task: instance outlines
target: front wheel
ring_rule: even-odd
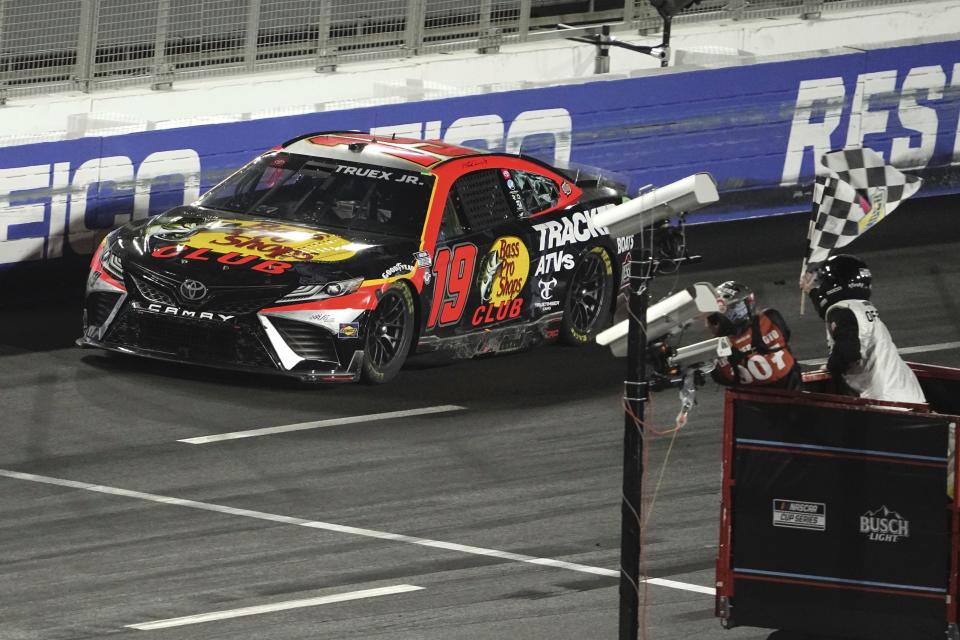
[[[409,288],[399,282],[382,294],[376,308],[369,315],[365,340],[365,351],[360,380],[368,384],[381,384],[392,380],[399,372],[405,361],[411,346],[415,329],[414,324],[414,301]]]
[[[602,329],[609,318],[614,296],[614,274],[612,261],[608,253],[601,247],[592,247],[583,256],[570,281],[566,297],[561,328],[561,338],[563,342],[573,345],[582,345],[588,342],[598,331]]]

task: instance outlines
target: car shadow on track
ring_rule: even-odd
[[[612,394],[618,392],[625,369],[624,361],[613,358],[607,350],[594,345],[579,348],[549,346],[518,353],[468,360],[435,362],[416,358],[406,365],[397,378],[385,385],[341,384],[310,384],[280,376],[216,369],[194,365],[175,363],[104,352],[91,352],[81,357],[81,364],[118,376],[143,377],[165,384],[189,383],[206,387],[211,391],[217,388],[226,390],[250,389],[287,396],[318,395],[332,400],[365,399],[376,398],[378,404],[386,403],[409,404],[411,399],[427,404],[470,404],[488,407],[515,407],[519,401],[525,405],[543,405],[599,394]]]

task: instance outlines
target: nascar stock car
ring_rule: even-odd
[[[309,381],[389,381],[411,353],[442,352],[459,357],[519,350],[543,342],[585,343],[610,320],[620,279],[619,243],[591,221],[597,211],[623,202],[624,185],[583,171],[561,170],[526,156],[489,152],[438,142],[346,132],[322,132],[297,137],[256,158],[191,204],[123,226],[107,235],[92,258],[83,313],[83,333],[78,345],[174,361],[283,374]]]

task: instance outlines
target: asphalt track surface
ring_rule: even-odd
[[[26,302],[0,311],[0,434],[0,640],[269,638],[274,639],[616,639],[623,419],[619,400],[625,364],[599,348],[544,348],[526,353],[439,366],[410,366],[388,386],[306,387],[290,381],[115,357],[70,347],[77,321],[76,290],[60,288],[41,303]],[[952,219],[957,199],[912,202],[854,246],[875,270],[875,301],[901,348],[960,341],[960,228]],[[675,439],[645,535],[645,569],[648,576],[712,588],[717,538],[722,391],[706,386],[689,424]],[[706,258],[702,265],[658,280],[657,289],[734,278],[753,284],[763,304],[779,308],[794,328],[794,351],[802,360],[823,357],[823,327],[814,314],[798,315],[798,253],[805,223],[800,216],[690,230],[691,245]],[[767,630],[741,628],[724,632],[713,615],[713,597],[701,592],[652,584],[646,585],[645,637],[661,639],[725,638],[735,640],[767,638]],[[464,409],[197,444],[179,442],[197,436],[446,405]],[[288,607],[146,631],[130,625],[283,603]],[[670,440],[651,437],[648,441],[648,507]],[[675,391],[655,395],[651,423],[666,427],[678,408]],[[911,355],[916,360],[960,367],[960,350],[954,347]]]

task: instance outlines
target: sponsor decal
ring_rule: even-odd
[[[471,319],[472,326],[479,326],[519,317],[522,311],[523,303],[523,298],[515,298],[513,300],[495,305],[480,305],[475,311]]]
[[[508,188],[512,190],[515,189],[515,184],[513,180],[508,178],[507,183]]]
[[[201,261],[213,260],[223,265],[225,269],[230,267],[243,265],[253,270],[273,275],[280,274],[292,268],[294,263],[275,260],[259,260],[254,256],[246,255],[233,251],[224,254],[212,253],[206,248],[194,249],[182,244],[163,246],[153,250],[150,255],[154,258],[161,259],[170,259],[179,257],[183,262],[194,260]]]
[[[559,329],[548,329],[545,333],[546,338],[551,339],[555,339],[559,337]]]
[[[554,277],[549,280],[539,279],[538,284],[540,291],[540,296],[541,300],[546,301],[551,300],[553,295],[553,291],[558,282],[556,278]]]
[[[540,276],[566,270],[570,270],[574,268],[575,264],[575,260],[573,255],[562,250],[542,255],[539,260],[535,275]]]
[[[866,535],[868,540],[877,542],[896,543],[910,536],[910,521],[884,505],[879,508],[865,513],[860,517],[859,528],[861,534]]]
[[[542,312],[546,312],[554,309],[559,307],[561,303],[559,300],[553,300],[546,302],[535,302],[533,306],[536,309]]]
[[[566,196],[570,196],[572,192],[571,186],[565,181],[563,181],[560,186],[561,192]]]
[[[542,312],[546,312],[559,307],[561,303],[559,300],[553,299],[554,291],[558,281],[555,277],[548,280],[540,279],[537,284],[540,290],[540,301],[534,303],[534,308]]]
[[[773,526],[777,527],[792,528],[819,531],[826,531],[826,503],[779,499],[773,499]]]
[[[349,259],[366,246],[358,245],[338,236],[297,226],[265,221],[221,221],[217,220],[208,225],[194,228],[188,237],[179,238],[178,242],[192,248],[204,248],[223,253],[230,251],[263,259],[286,261],[309,261],[334,262]]]
[[[473,314],[472,323],[475,326],[518,317],[522,309],[523,301],[520,297],[529,273],[530,260],[528,251],[522,240],[512,235],[496,239],[486,256],[482,259],[477,282],[482,303]]]
[[[504,178],[509,180],[511,179],[511,175],[509,170],[505,169],[501,169],[501,173]]]
[[[355,322],[349,323],[339,323],[338,338],[347,339],[357,338],[359,334],[359,323]]]
[[[512,235],[496,239],[482,262],[478,281],[482,302],[496,305],[512,300],[520,295],[528,275],[530,262],[529,254],[522,240]]]
[[[401,263],[398,263],[385,270],[382,274],[382,278],[388,278],[401,273],[406,273],[415,271],[415,266]]]
[[[576,263],[574,255],[562,249],[566,246],[585,242],[591,239],[608,235],[607,229],[593,224],[593,216],[615,205],[606,205],[586,211],[578,211],[560,218],[533,225],[539,236],[539,249],[541,253],[534,275],[540,276],[573,269]],[[618,250],[621,254],[626,250],[624,242],[618,241]],[[632,237],[629,241],[632,247]]]
[[[523,205],[521,196],[517,190],[511,190],[508,192],[515,209],[518,213],[518,215],[522,215],[526,213],[526,211]]]
[[[336,322],[335,317],[327,313],[317,313],[310,316],[309,315],[309,319],[318,323],[330,324]]]
[[[533,225],[534,229],[539,233],[539,248],[541,252],[562,247],[579,242],[585,242],[591,239],[608,235],[608,229],[593,224],[593,218],[599,213],[615,205],[610,204],[584,211],[578,211],[560,218]]]
[[[428,268],[432,266],[433,262],[429,254],[425,251],[418,251],[413,254],[414,260],[418,267],[424,268]]]
[[[132,303],[133,308],[143,311],[174,316],[184,318],[202,320],[226,322],[236,317],[235,315],[229,315],[217,313],[194,311],[171,306],[153,303],[145,306],[137,302]]]

